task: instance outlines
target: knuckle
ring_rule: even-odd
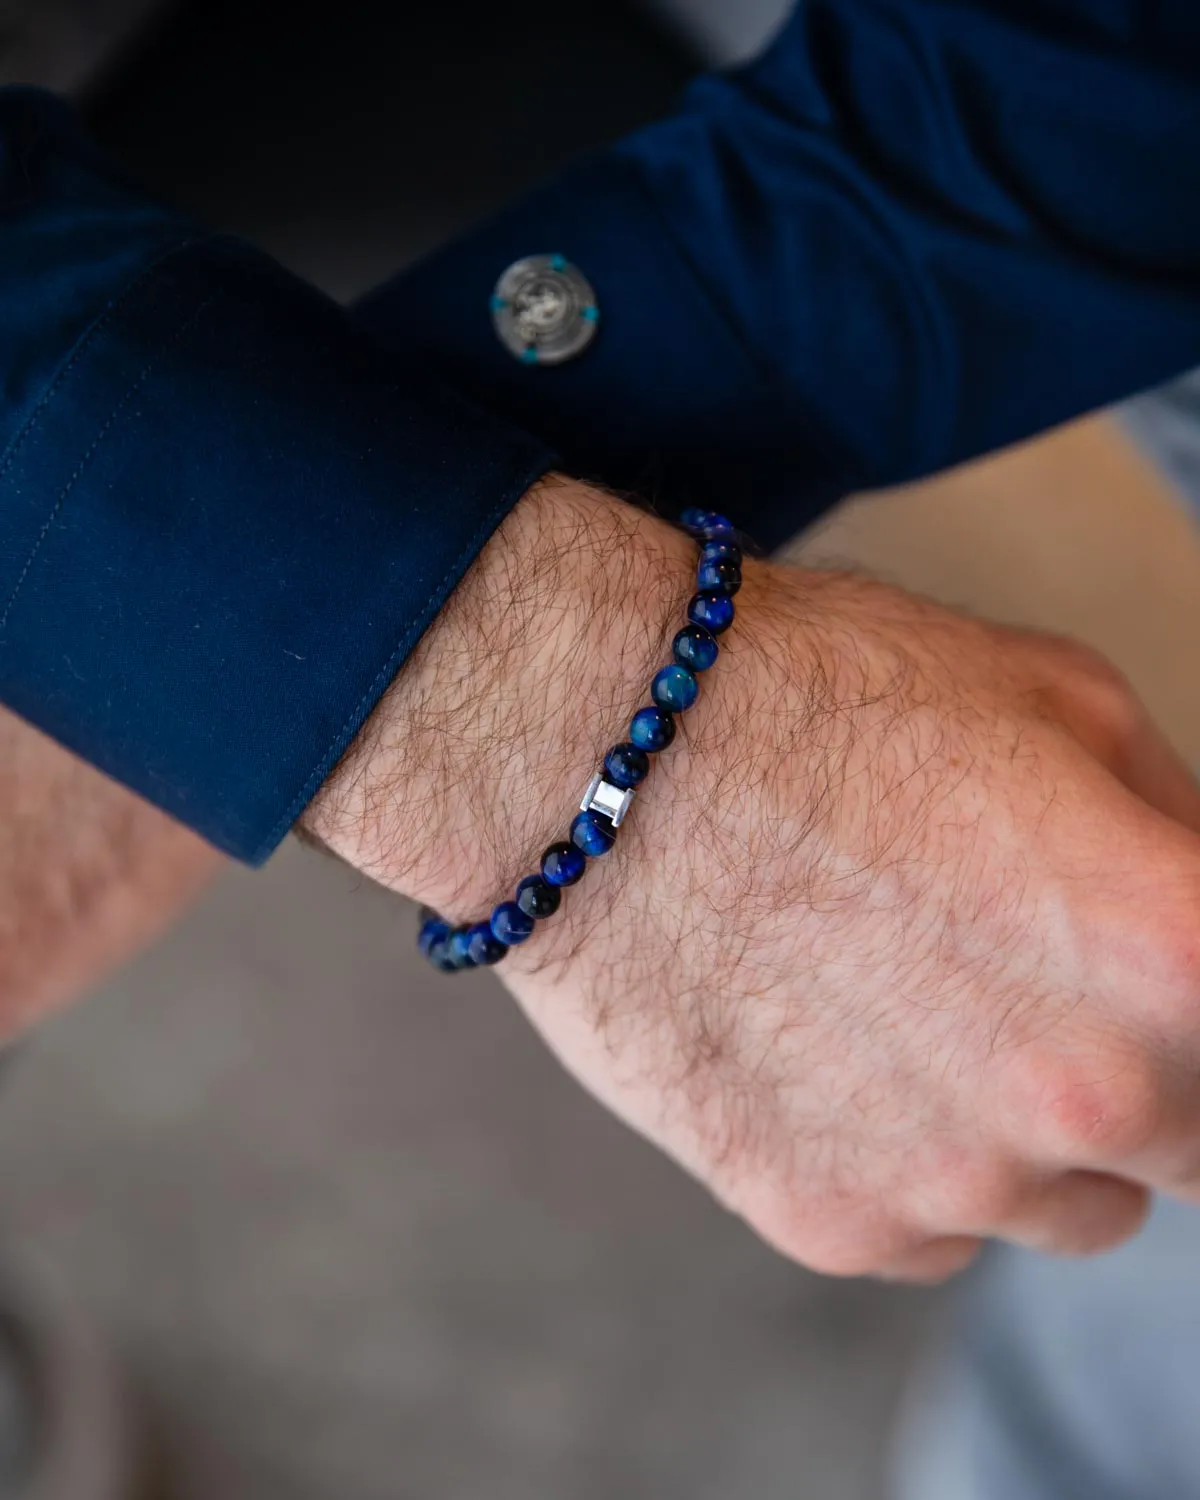
[[[1007,1218],[1021,1200],[1023,1189],[1022,1175],[1015,1164],[997,1157],[960,1164],[940,1174],[934,1208],[938,1220],[929,1226],[939,1232],[984,1232]]]
[[[1185,877],[1188,887],[1181,902],[1170,899],[1171,884],[1184,885],[1184,880],[1172,882],[1168,871],[1157,885],[1162,894],[1156,916],[1135,937],[1141,981],[1136,1003],[1145,1020],[1166,1029],[1170,1033],[1200,1036],[1200,905],[1191,871]]]
[[[1142,1154],[1154,1141],[1162,1122],[1162,1091],[1153,1069],[1143,1059],[1116,1052],[1095,1056],[1086,1063],[1056,1057],[1044,1067],[1037,1113],[1044,1141],[1056,1155],[1084,1162],[1117,1160]]]
[[[1049,1182],[1040,1194],[1032,1198],[1025,1211],[1008,1227],[1012,1238],[1027,1247],[1057,1254],[1091,1255],[1123,1243],[1142,1227],[1151,1199],[1145,1188],[1124,1179],[1091,1172],[1074,1172]]]
[[[1068,654],[1071,696],[1105,738],[1117,746],[1126,744],[1137,735],[1144,723],[1144,712],[1137,696],[1125,676],[1103,655],[1093,648],[1070,642]]]
[[[1080,686],[1095,694],[1096,703],[1101,707],[1107,702],[1120,712],[1137,700],[1126,677],[1105,654],[1096,648],[1074,639],[1059,637],[1059,645]]]

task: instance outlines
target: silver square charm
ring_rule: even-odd
[[[581,811],[593,811],[601,814],[610,820],[614,828],[619,827],[634,798],[634,789],[621,789],[606,781],[598,772],[591,780],[580,806]]]

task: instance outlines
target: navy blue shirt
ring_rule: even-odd
[[[550,464],[641,492],[665,510],[710,501],[771,546],[850,489],[924,474],[1145,387],[1200,361],[1200,7],[1188,0],[810,0],[754,65],[696,83],[678,114],[594,157],[345,312],[249,248],[205,232],[149,198],[91,146],[65,107],[31,90],[0,93],[0,700],[230,853],[254,863],[267,857],[304,807],[500,519]],[[554,251],[578,263],[597,291],[602,331],[576,361],[545,370],[516,362],[493,334],[488,294],[509,261]]]

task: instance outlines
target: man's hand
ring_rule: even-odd
[[[198,838],[7,711],[0,708],[0,1041],[5,1042],[144,945],[182,910],[224,861]]]
[[[620,1115],[673,1155],[780,1250],[821,1271],[937,1278],[965,1264],[984,1235],[1070,1253],[1098,1250],[1131,1235],[1144,1215],[1147,1185],[1185,1195],[1200,1190],[1200,817],[1200,796],[1120,678],[1092,654],[1067,642],[984,625],[862,579],[747,563],[736,622],[673,746],[659,757],[614,848],[498,971],[563,1062]],[[309,830],[370,874],[458,919],[483,917],[563,830],[598,759],[641,704],[691,592],[694,546],[658,521],[584,487],[551,480],[524,499],[487,548],[304,820]]]

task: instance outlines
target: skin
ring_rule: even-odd
[[[0,708],[0,999],[0,1040],[7,1041],[61,1005],[146,944],[193,900],[225,861],[197,837],[12,714]]]
[[[736,622],[674,744],[659,757],[612,850],[497,972],[565,1065],[610,1108],[680,1162],[780,1251],[821,1272],[937,1279],[963,1267],[986,1235],[1070,1254],[1103,1250],[1137,1231],[1151,1188],[1194,1197],[1200,1185],[1200,796],[1123,681],[1101,658],[1069,642],[985,625],[864,579],[747,562]],[[594,766],[645,696],[690,596],[695,546],[659,520],[582,485],[554,479],[527,495],[494,537],[302,820],[308,833],[381,882],[458,920],[482,918],[564,829]]]
[[[1124,683],[1104,661],[1069,642],[987,626],[862,579],[747,562],[736,623],[672,747],[660,756],[611,852],[498,972],[562,1062],[616,1113],[660,1145],[785,1254],[823,1272],[937,1280],[966,1264],[985,1235],[1075,1254],[1106,1248],[1137,1231],[1150,1189],[1200,1197],[1200,797]],[[564,829],[593,768],[645,696],[690,596],[695,546],[655,518],[582,485],[553,479],[527,495],[488,545],[303,818],[301,829],[388,886],[461,919],[481,917]],[[149,940],[201,890],[223,861],[192,834],[0,710],[0,1032],[15,1034]]]

